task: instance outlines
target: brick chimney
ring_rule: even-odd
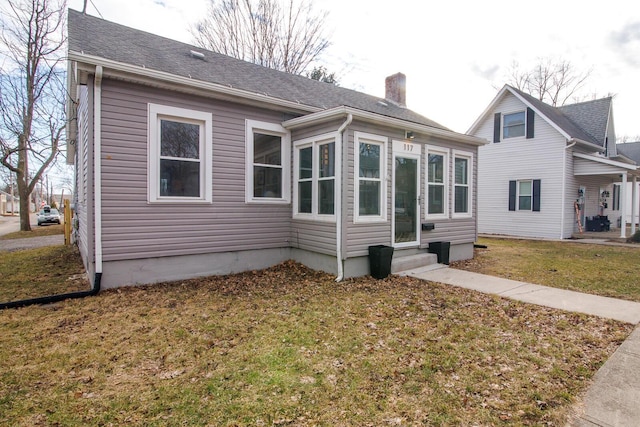
[[[385,98],[390,101],[403,107],[406,107],[406,76],[400,72],[393,75],[389,76],[385,79]]]

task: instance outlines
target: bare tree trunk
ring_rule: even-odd
[[[8,0],[7,16],[3,18],[0,36],[0,43],[5,59],[0,65],[0,116],[0,163],[16,175],[17,186],[20,199],[20,227],[22,231],[30,231],[30,195],[43,174],[55,161],[59,152],[59,146],[66,124],[64,109],[66,98],[63,79],[65,61],[62,50],[65,44],[65,38],[63,33],[66,4],[64,0]],[[35,173],[30,171],[33,166]]]

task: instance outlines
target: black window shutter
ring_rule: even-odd
[[[501,113],[495,113],[494,118],[494,133],[493,142],[495,143],[500,142],[501,130]]]
[[[533,180],[533,193],[532,210],[538,212],[540,211],[541,191],[541,180],[537,179],[538,180]]]
[[[526,138],[529,139],[534,138],[534,120],[535,114],[533,110],[531,108],[527,107],[526,118]]]
[[[509,181],[509,211],[515,211],[516,209],[516,188],[517,182],[515,181]]]

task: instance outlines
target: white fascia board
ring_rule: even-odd
[[[590,155],[579,153],[574,152],[573,155],[575,157],[608,165],[632,171],[635,171],[639,169],[639,167],[635,165],[628,164],[616,161],[606,158],[602,158]]]
[[[90,72],[97,66],[102,66],[104,70],[104,76],[128,80],[159,87],[167,87],[172,89],[185,91],[183,88],[189,88],[188,92],[202,95],[204,90],[211,95],[217,95],[225,99],[241,99],[257,105],[275,105],[295,112],[308,113],[322,111],[321,108],[281,99],[264,94],[256,93],[219,84],[207,82],[173,74],[115,61],[74,51],[70,51],[67,58],[71,61],[76,61],[80,69]]]
[[[443,138],[477,146],[484,145],[488,143],[485,139],[419,124],[366,111],[344,106],[341,106],[326,110],[282,122],[283,127],[289,129],[293,129],[304,126],[324,122],[342,117],[346,115],[350,114],[357,119],[372,123],[385,125]]]
[[[485,119],[488,113],[493,112],[495,106],[501,98],[504,93],[505,93],[507,89],[507,85],[505,85],[498,93],[487,107],[466,132],[468,134],[472,134],[476,131],[479,126]]]

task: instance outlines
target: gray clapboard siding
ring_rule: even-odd
[[[390,210],[392,190],[391,167],[392,139],[399,137],[399,130],[390,128],[378,126],[358,121],[354,121],[348,128],[348,136],[345,140],[348,144],[346,152],[347,168],[347,174],[344,187],[346,191],[346,215],[344,224],[345,228],[345,241],[347,257],[368,256],[368,246],[381,244],[392,245],[391,226],[391,214]],[[387,163],[383,172],[387,178],[387,197],[383,205],[387,212],[387,220],[382,222],[354,223],[355,207],[355,147],[355,132],[360,132],[382,136],[388,138],[387,151]]]
[[[331,255],[336,255],[336,224],[328,222],[293,220],[291,227],[291,242],[290,246],[301,249]]]
[[[336,255],[336,226],[335,222],[318,221],[292,218],[291,223],[290,238],[291,246],[297,248],[309,251],[330,255]],[[304,127],[303,129],[295,129],[292,133],[291,137],[292,143],[292,156],[291,179],[292,187],[296,185],[293,178],[293,164],[295,153],[293,146],[297,141],[316,136],[336,132],[345,119],[340,120],[334,120],[324,123]],[[290,215],[292,215],[293,207],[290,207]]]
[[[246,204],[244,200],[245,176],[245,118],[280,123],[282,114],[251,107],[164,91],[106,79],[103,82],[102,172],[103,192],[103,254],[105,261],[247,250],[266,248],[288,247],[290,238],[291,204]],[[211,112],[213,127],[212,156],[213,204],[184,203],[176,204],[147,203],[147,104],[152,103]]]

